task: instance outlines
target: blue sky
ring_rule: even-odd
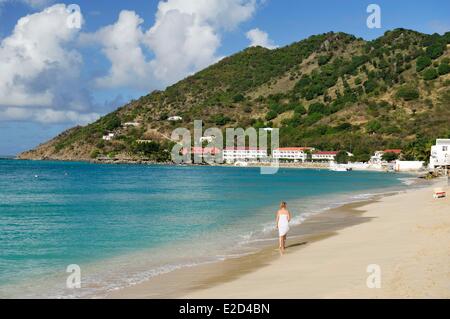
[[[178,0],[159,1],[145,0],[121,1],[92,0],[74,1],[30,0],[0,0],[0,155],[15,154],[48,140],[67,128],[92,121],[130,100],[177,81],[189,74],[207,66],[221,58],[256,44],[268,47],[283,46],[315,34],[331,31],[342,31],[372,40],[393,28],[401,27],[429,33],[450,31],[450,1],[393,1],[321,0],[309,1],[287,0]],[[370,29],[366,27],[367,6],[372,3],[378,4],[381,9],[382,28]],[[83,22],[80,28],[67,29],[68,4],[79,4]]]

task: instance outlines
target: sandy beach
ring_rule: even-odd
[[[432,198],[433,189],[440,184],[449,190],[446,179],[424,188],[413,189],[367,202],[348,205],[314,218],[303,226],[311,232],[288,239],[288,251],[281,257],[274,247],[269,247],[254,255],[228,260],[224,262],[176,271],[170,274],[159,276],[147,282],[112,293],[109,298],[224,298],[450,298],[450,198],[436,200]],[[369,275],[373,279],[374,273],[368,273],[368,266],[379,267],[381,288],[368,288],[367,282]]]

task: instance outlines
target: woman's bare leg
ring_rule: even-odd
[[[286,243],[287,235],[286,235],[284,236],[283,237],[283,250],[287,249],[286,248]]]
[[[279,248],[281,252],[283,249],[283,236],[280,236],[279,239]]]

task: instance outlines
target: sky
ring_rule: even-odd
[[[162,89],[218,61],[222,58],[254,45],[275,49],[317,34],[333,31],[342,31],[370,40],[378,37],[388,30],[400,27],[427,33],[442,33],[450,31],[450,0],[411,1],[399,0],[327,0],[302,1],[294,0],[136,0],[129,1],[91,0],[54,1],[50,0],[0,0],[0,155],[14,155],[49,140],[66,129],[78,125],[86,125],[129,101],[157,89]],[[381,11],[381,28],[367,27],[368,9],[369,4],[377,4]]]

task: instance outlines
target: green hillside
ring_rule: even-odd
[[[282,48],[270,50],[259,47],[249,48],[225,59],[169,87],[164,91],[156,91],[130,103],[87,126],[73,128],[33,150],[20,154],[21,158],[43,159],[86,160],[102,157],[166,161],[172,143],[168,138],[175,127],[193,127],[193,120],[202,119],[206,127],[279,127],[282,146],[311,146],[325,150],[348,150],[355,154],[357,160],[367,160],[375,150],[387,148],[403,148],[407,159],[427,160],[430,146],[437,137],[450,137],[450,33],[429,35],[403,29],[396,29],[373,41],[368,41],[343,33],[329,33],[315,36]],[[102,135],[114,131],[116,135],[112,141],[103,141]],[[123,127],[124,122],[140,122],[140,127]],[[180,116],[184,119],[179,122],[168,121],[169,116]],[[137,140],[152,140],[152,143],[140,144]]]

